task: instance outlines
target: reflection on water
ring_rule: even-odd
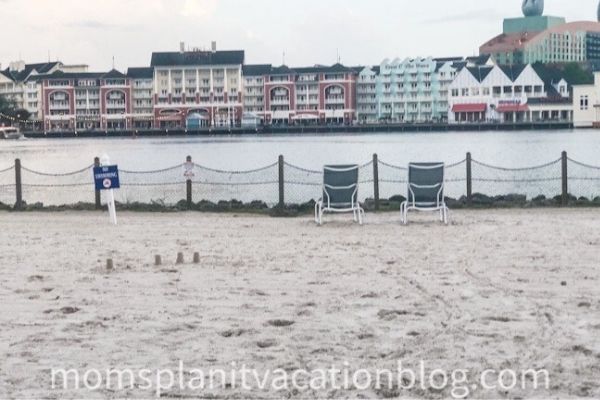
[[[464,159],[466,151],[472,152],[473,158],[492,164],[509,167],[535,165],[558,158],[563,150],[568,151],[571,157],[592,164],[600,164],[600,132],[593,130],[579,131],[470,132],[339,135],[315,136],[311,135],[295,136],[258,136],[254,135],[225,137],[161,138],[57,139],[10,141],[0,141],[0,169],[11,164],[15,158],[20,158],[24,165],[37,170],[58,171],[75,170],[91,163],[94,157],[106,153],[123,168],[138,170],[162,168],[182,163],[187,155],[192,155],[196,163],[220,169],[251,169],[270,164],[277,160],[278,155],[283,154],[288,162],[309,168],[318,168],[327,163],[362,163],[368,161],[374,152],[378,154],[380,159],[390,163],[404,165],[411,161],[444,161],[450,164]]]

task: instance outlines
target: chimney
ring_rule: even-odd
[[[217,49],[217,43],[216,41],[212,41],[211,45],[211,49],[213,53],[216,53]]]
[[[180,52],[183,53],[185,52],[185,42],[181,41],[183,42],[180,42]]]

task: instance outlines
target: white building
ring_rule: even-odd
[[[584,85],[577,85],[573,86],[573,123],[576,128],[588,128],[592,127],[596,128],[600,128],[600,72],[596,72],[594,75],[594,84]]]
[[[154,104],[153,100],[154,82],[154,70],[150,67],[144,67],[140,68],[129,68],[127,72],[127,76],[130,80],[131,88],[131,102],[132,128],[152,128],[154,119]]]
[[[359,74],[357,85],[357,109],[359,122],[364,123],[388,122],[399,123],[444,122],[448,114],[448,90],[458,71],[465,66],[482,65],[492,64],[489,57],[459,58],[429,58],[425,58],[384,60],[378,67],[366,67]]]
[[[183,43],[179,52],[157,52],[152,54],[151,66],[154,70],[154,114],[156,128],[181,128],[186,126],[188,117],[192,115],[195,121],[200,120],[200,127],[218,126],[223,127],[240,125],[242,117],[242,92],[243,88],[242,71],[245,55],[244,51],[217,51],[213,42],[213,49],[206,51],[200,50],[186,51]]]
[[[450,86],[448,119],[450,123],[489,122],[528,122],[553,120],[568,121],[572,120],[572,107],[567,83],[561,76],[560,71],[543,65],[514,65],[512,66],[491,66],[465,67],[458,74]]]
[[[0,71],[0,95],[3,95],[15,102],[16,108],[27,110],[31,115],[31,120],[38,120],[42,118],[42,92],[41,87],[35,77],[39,75],[50,74],[57,71],[79,72],[83,72],[87,71],[87,65],[65,65],[60,62],[54,62],[27,64],[23,61],[15,61],[10,63],[8,68]]]

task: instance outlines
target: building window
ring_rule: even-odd
[[[588,110],[589,106],[589,97],[586,95],[580,97],[580,110]]]
[[[457,89],[452,89],[451,93],[452,97],[458,97],[459,93],[459,90]]]

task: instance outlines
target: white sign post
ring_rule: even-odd
[[[103,182],[104,187],[109,190],[105,190],[107,197],[107,203],[109,214],[110,219],[113,224],[117,226],[117,219],[115,202],[114,191],[111,187],[112,183],[110,179],[105,179]],[[106,166],[110,165],[110,159],[108,155],[104,154],[101,159],[100,164],[102,166]]]

